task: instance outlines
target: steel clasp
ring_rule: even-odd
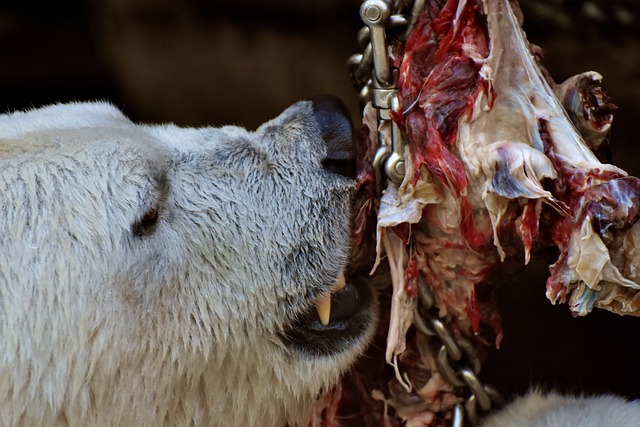
[[[401,130],[391,117],[391,111],[400,111],[395,76],[390,67],[386,33],[387,27],[391,19],[391,10],[389,4],[383,0],[365,0],[360,9],[361,19],[368,28],[369,32],[373,62],[373,68],[370,92],[373,107],[377,109],[378,135],[379,147],[373,159],[373,165],[376,175],[376,184],[379,192],[382,188],[382,173],[392,182],[398,185],[402,182],[405,174],[404,153],[404,140]]]
[[[383,172],[387,179],[397,185],[401,183],[405,175],[405,160],[404,156],[405,144],[404,137],[400,128],[393,120],[391,116],[391,111],[399,111],[399,104],[397,92],[396,88],[388,89],[374,87],[372,90],[372,105],[377,109],[378,115],[378,135],[379,147],[373,159],[373,166],[376,172],[376,180],[379,191],[382,183],[382,174]]]
[[[390,69],[386,38],[386,29],[391,16],[391,10],[389,4],[383,0],[367,0],[360,6],[360,15],[363,22],[369,29],[369,33],[373,59],[373,71],[374,79],[380,87],[388,87],[393,84],[393,76]]]

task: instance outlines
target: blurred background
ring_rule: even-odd
[[[358,13],[360,0],[70,0],[59,2],[39,0],[5,0],[0,7],[0,49],[5,55],[0,67],[0,109],[5,111],[35,107],[54,102],[100,99],[111,101],[137,122],[172,122],[185,126],[233,124],[254,128],[298,100],[325,93],[336,94],[346,102],[358,122],[358,100],[347,73],[346,58],[359,51],[355,36],[361,25]],[[543,297],[548,265],[541,261],[522,270],[501,293],[505,335],[501,351],[490,351],[483,370],[484,381],[497,385],[506,394],[521,392],[531,384],[555,385],[565,390],[610,391],[633,395],[640,390],[640,318],[624,318],[600,311],[583,318],[573,320],[566,306],[553,306]],[[586,70],[598,70],[604,77],[604,87],[618,107],[611,134],[612,162],[636,176],[640,175],[640,14],[640,6],[636,0],[521,0],[528,38],[545,50],[545,62],[556,82]]]

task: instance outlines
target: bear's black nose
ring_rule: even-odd
[[[340,99],[334,96],[328,95],[324,95],[313,99],[313,110],[327,148],[327,154],[323,164],[326,169],[344,176],[355,178],[356,173],[355,150],[353,136],[353,126],[348,109]]]

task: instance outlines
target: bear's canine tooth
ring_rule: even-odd
[[[327,294],[327,295],[319,297],[316,301],[315,305],[321,324],[324,326],[328,325],[330,319],[331,305],[331,294]],[[330,293],[336,292],[342,289],[346,286],[346,279],[344,274],[345,273],[341,271],[331,289]]]
[[[316,308],[321,324],[324,326],[328,325],[330,319],[331,303],[331,297],[330,293],[320,297],[316,301]]]

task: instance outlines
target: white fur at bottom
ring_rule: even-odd
[[[587,397],[566,396],[554,393],[542,393],[538,391],[534,391],[516,400],[497,413],[489,417],[480,424],[481,427],[636,427],[640,426],[640,402],[626,400],[620,397],[610,395]]]

